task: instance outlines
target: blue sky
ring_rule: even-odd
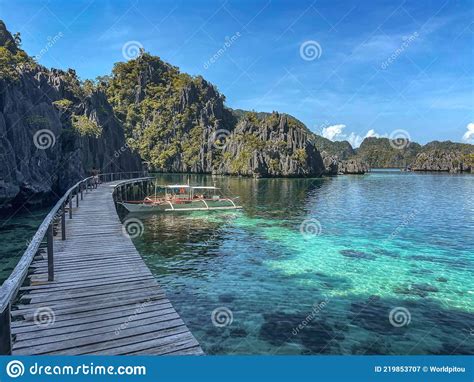
[[[472,1],[267,1],[110,1],[100,0],[70,1],[8,1],[0,0],[0,16],[12,32],[20,31],[23,39],[23,48],[31,55],[39,56],[39,62],[47,67],[74,68],[82,79],[110,73],[114,62],[124,61],[123,47],[132,45],[127,54],[133,54],[133,47],[138,44],[151,53],[193,75],[202,75],[217,86],[226,97],[229,107],[267,111],[277,110],[291,114],[300,119],[313,131],[333,139],[348,139],[356,146],[366,135],[389,136],[398,129],[405,130],[413,140],[423,143],[434,140],[474,141],[473,44],[474,29]]]

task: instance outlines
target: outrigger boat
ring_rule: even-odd
[[[166,212],[191,211],[224,210],[240,209],[243,207],[236,204],[233,199],[224,197],[219,193],[219,188],[211,186],[195,186],[175,184],[174,185],[158,186],[155,185],[155,193],[139,201],[122,201],[117,203],[120,204],[130,212],[157,212],[161,211]],[[158,189],[165,189],[163,194],[158,196]]]

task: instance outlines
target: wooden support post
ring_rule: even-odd
[[[79,193],[77,189],[76,190],[76,208],[80,207],[79,206]]]
[[[72,219],[72,195],[69,195],[69,218]]]
[[[48,281],[54,281],[54,255],[53,250],[54,252],[53,243],[53,227],[51,223],[48,227],[47,232],[47,247],[48,269]]]
[[[65,209],[65,204],[64,202],[61,208],[61,228],[62,240],[66,240],[66,226]]]
[[[81,183],[79,187],[80,189],[81,200],[83,200],[83,192],[84,186],[83,188],[83,183]]]
[[[10,304],[7,305],[4,311],[0,313],[0,355],[11,355],[12,351],[11,325]]]

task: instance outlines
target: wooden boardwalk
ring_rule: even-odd
[[[27,286],[22,287],[18,297],[12,307],[13,354],[23,355],[38,354],[56,354],[65,355],[88,354],[114,355],[135,354],[160,355],[203,354],[200,346],[168,300],[138,253],[131,240],[124,234],[122,225],[117,215],[112,197],[113,187],[109,184],[103,184],[91,192],[85,193],[78,209],[74,208],[73,219],[66,218],[67,240],[62,241],[59,234],[54,240],[55,281],[48,282],[47,254],[36,255],[31,265]]]

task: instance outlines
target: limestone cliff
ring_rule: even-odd
[[[103,171],[136,170],[141,169],[141,162],[138,157],[126,149],[123,130],[104,94],[99,92],[81,93],[79,83],[73,71],[50,70],[38,65],[24,54],[21,62],[12,61],[10,55],[21,51],[16,45],[12,45],[13,38],[0,22],[0,53],[3,59],[0,77],[0,209],[13,205],[34,204],[50,198],[57,198],[64,190],[85,176],[94,165]],[[82,118],[98,128],[97,134],[90,134],[86,131],[78,131],[74,118]]]
[[[108,97],[125,127],[129,142],[156,171],[228,174],[260,177],[277,176],[321,176],[324,172],[321,156],[309,138],[311,134],[304,125],[283,114],[246,112],[236,113],[224,106],[225,97],[211,84],[199,76],[191,77],[153,55],[142,53],[137,59],[115,65],[112,76],[106,84]]]
[[[414,162],[411,166],[412,171],[425,171],[448,172],[454,173],[467,172],[473,172],[474,166],[474,154],[466,154],[456,151],[458,152],[438,150],[432,150],[418,154]]]

